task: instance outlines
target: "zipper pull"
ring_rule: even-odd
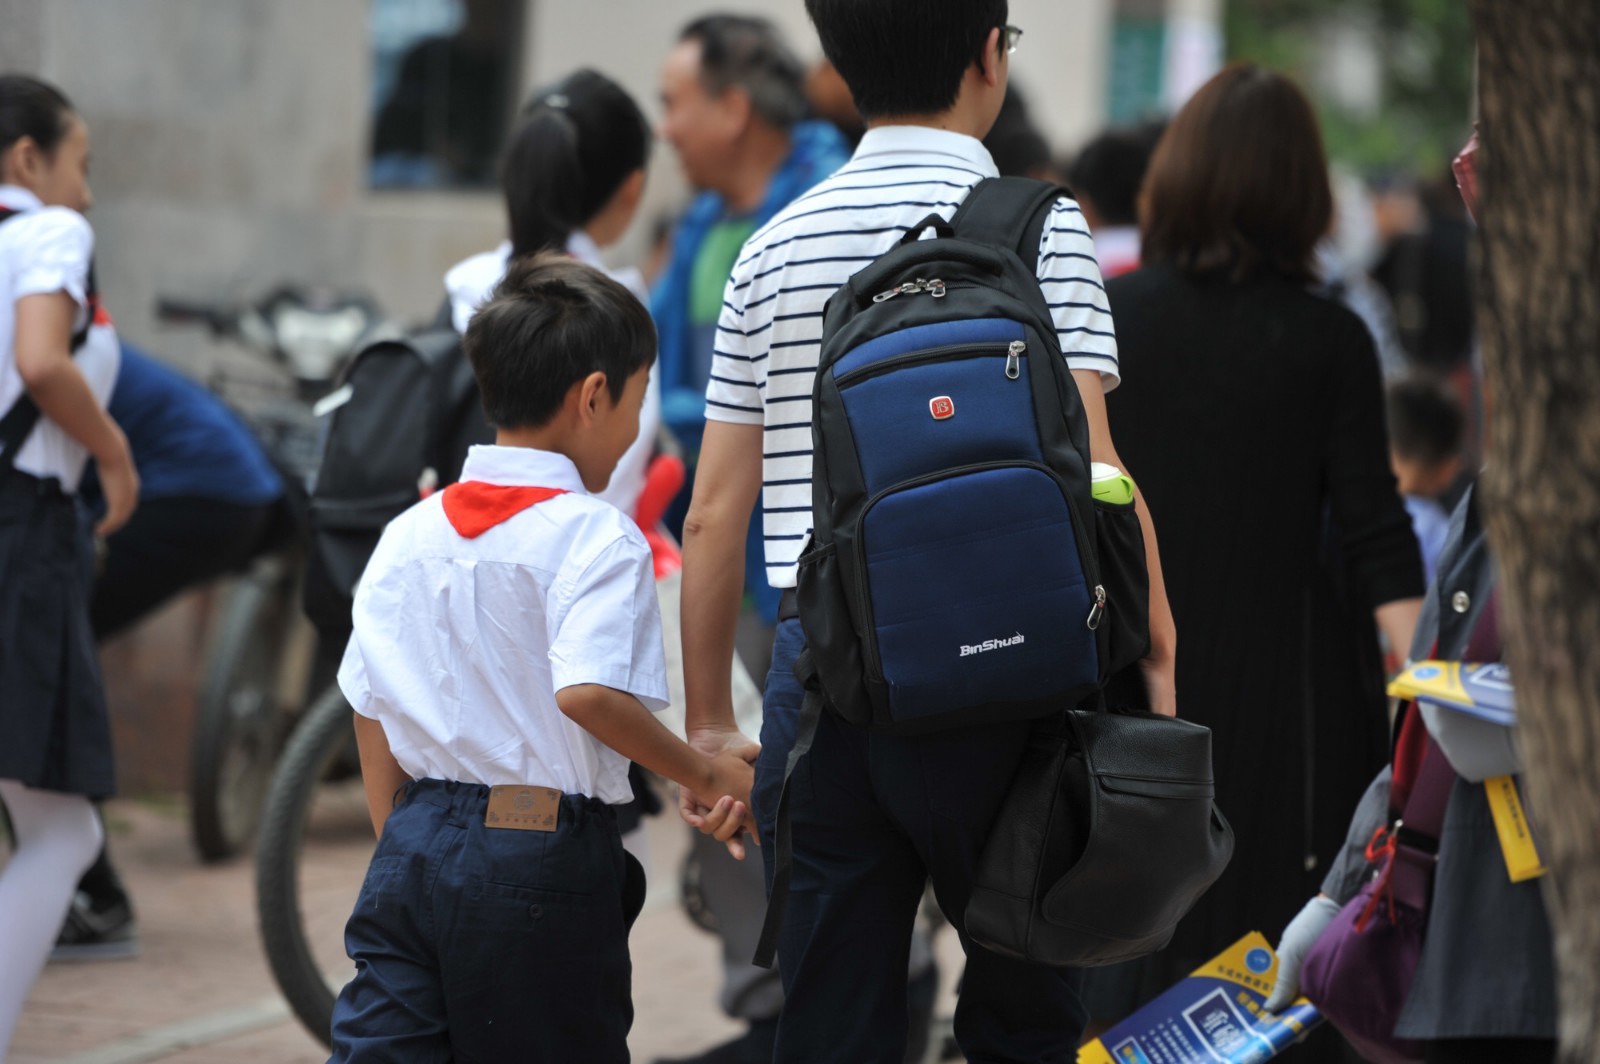
[[[1020,372],[1020,358],[1026,349],[1025,341],[1014,341],[1009,344],[1005,372],[1008,379],[1015,380],[1019,378]]]
[[[907,282],[875,295],[872,301],[876,303],[884,302],[901,294],[912,294],[922,291],[924,283],[920,278],[915,281]]]
[[[1089,631],[1097,630],[1103,618],[1106,608],[1107,596],[1103,585],[1096,585],[1093,589],[1094,597],[1094,603],[1086,621]]]
[[[925,288],[935,299],[943,298],[946,294],[946,287],[942,279],[935,278],[927,282]]]

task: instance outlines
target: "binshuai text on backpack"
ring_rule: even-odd
[[[973,645],[961,645],[959,657],[965,657],[1022,644],[1025,642],[1025,636],[1019,632],[1008,638],[992,639]]]

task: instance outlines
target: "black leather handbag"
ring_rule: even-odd
[[[965,915],[966,931],[977,943],[1007,956],[1051,966],[1091,967],[1130,960],[1158,950],[1170,940],[1178,922],[1224,870],[1233,852],[1233,832],[1214,802],[1210,730],[1194,723],[1145,712],[1073,710],[1035,733],[981,855],[976,882]]]

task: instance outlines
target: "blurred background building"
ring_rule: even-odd
[[[212,358],[203,334],[157,327],[152,310],[157,294],[203,299],[251,299],[284,280],[366,289],[402,323],[427,319],[441,297],[440,276],[451,263],[498,240],[503,224],[493,178],[500,140],[515,108],[530,88],[586,64],[615,77],[654,112],[658,66],[682,24],[719,5],[700,0],[121,0],[0,0],[0,68],[38,74],[61,85],[84,113],[93,132],[99,268],[107,300],[123,335],[198,373]],[[1221,59],[1221,0],[1012,0],[1012,21],[1027,30],[1014,75],[1033,101],[1033,118],[1053,145],[1080,144],[1111,117],[1144,113],[1177,101],[1215,69]],[[673,159],[664,147],[653,162],[647,206],[618,256],[642,258],[648,233],[687,199]],[[800,0],[758,0],[719,6],[765,14],[785,30],[803,59],[820,52]]]

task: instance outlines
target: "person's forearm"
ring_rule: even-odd
[[[83,374],[69,358],[51,362],[43,370],[23,378],[26,389],[43,414],[84,447],[99,461],[109,463],[122,459],[128,453],[124,435],[94,396]]]
[[[376,837],[381,839],[384,825],[394,807],[396,793],[412,779],[394,758],[380,722],[355,712],[354,719],[364,789]]]
[[[27,295],[15,303],[14,356],[16,368],[24,387],[42,413],[105,465],[127,459],[126,438],[94,396],[85,377],[72,359],[71,340],[78,303],[64,291]]]
[[[734,511],[710,512],[692,507],[685,523],[683,549],[684,561],[680,613],[685,682],[685,725],[688,735],[701,730],[730,730],[734,728],[730,672],[743,584],[743,566],[736,563],[744,554],[748,514],[741,519]]]
[[[1387,640],[1390,652],[1397,662],[1404,662],[1409,657],[1422,602],[1422,598],[1407,598],[1389,602],[1378,607],[1374,612],[1375,621]]]
[[[711,780],[710,762],[671,733],[632,695],[599,684],[580,684],[557,691],[557,703],[563,713],[601,743],[625,757],[697,794],[706,794]]]
[[[1143,536],[1149,585],[1149,626],[1151,643],[1150,656],[1164,660],[1175,660],[1176,646],[1176,627],[1165,586],[1155,526],[1147,504],[1135,481],[1135,502]]]

